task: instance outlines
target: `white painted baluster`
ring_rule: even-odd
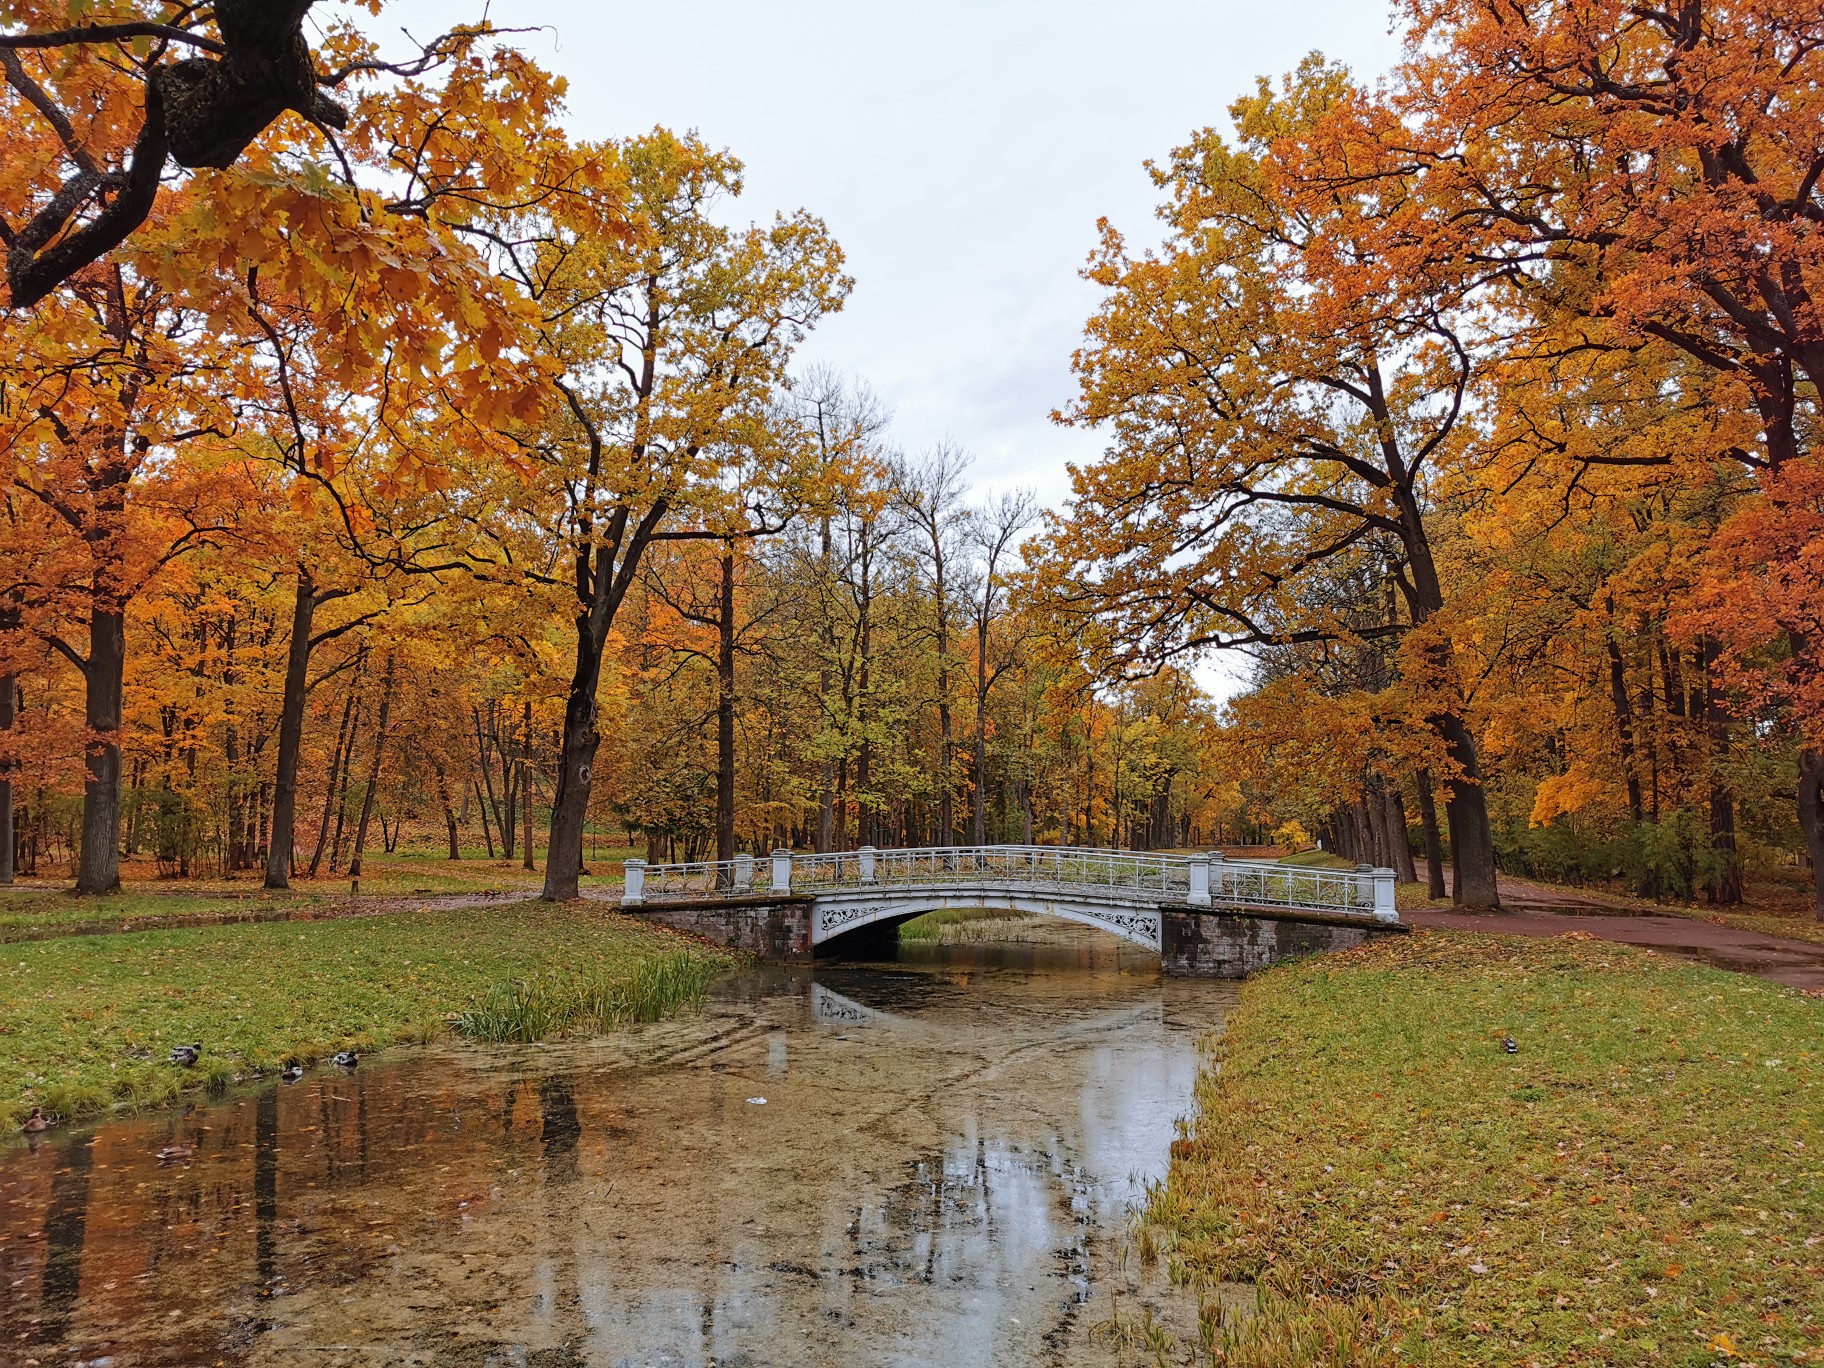
[[[876,848],[870,845],[865,845],[858,848],[859,876],[860,884],[871,885],[876,882]]]
[[[1211,862],[1208,856],[1196,855],[1190,858],[1190,872],[1189,891],[1187,901],[1194,906],[1210,906],[1212,902],[1210,882],[1211,872]]]
[[[640,905],[644,899],[644,878],[646,867],[645,861],[636,858],[625,861],[624,866],[625,875],[622,905]]]
[[[751,890],[753,882],[754,861],[751,854],[743,852],[734,857],[734,888],[738,891]]]
[[[1387,868],[1377,868],[1372,871],[1373,887],[1373,914],[1378,920],[1395,922],[1399,920],[1396,899],[1396,872]]]
[[[774,893],[780,894],[789,893],[791,889],[792,866],[793,858],[790,849],[776,849],[771,853],[772,867],[771,887]]]

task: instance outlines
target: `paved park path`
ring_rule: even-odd
[[[1824,946],[1692,918],[1638,911],[1624,901],[1595,893],[1558,889],[1525,881],[1502,880],[1502,896],[1508,910],[1500,912],[1416,911],[1402,914],[1404,920],[1417,927],[1446,928],[1506,935],[1553,936],[1579,932],[1607,940],[1676,954],[1803,989],[1824,992]]]

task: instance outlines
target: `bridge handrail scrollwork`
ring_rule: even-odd
[[[696,861],[665,864],[651,864],[635,860],[626,861],[628,878],[623,901],[638,901],[669,897],[758,896],[772,892],[774,861],[743,854],[731,861]]]
[[[832,894],[956,885],[1085,894],[1117,903],[1186,903],[1192,906],[1282,909],[1367,916],[1397,921],[1391,869],[1334,869],[1260,861],[1226,860],[1220,853],[1189,855],[1051,846],[1001,845],[910,849],[862,849],[836,853],[800,855],[781,850],[760,858],[650,865],[638,860],[627,860],[623,902],[632,906],[651,899]]]
[[[1190,889],[1190,864],[1185,858],[1152,853],[1045,846],[993,846],[871,850],[793,857],[792,880],[795,891],[814,893],[969,883],[1039,889],[1089,890],[1158,901],[1186,897]]]

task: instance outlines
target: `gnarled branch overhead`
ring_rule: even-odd
[[[315,0],[219,0],[198,9],[186,26],[132,23],[88,26],[50,32],[0,35],[0,66],[9,85],[51,123],[75,171],[20,228],[6,227],[7,277],[13,307],[29,307],[128,238],[150,215],[167,158],[186,169],[231,167],[277,117],[290,110],[319,125],[342,130],[349,125],[348,110],[324,93],[301,25]],[[155,44],[145,84],[144,121],[121,169],[103,169],[78,139],[68,120],[20,62],[18,51],[93,44],[125,45],[148,40]],[[174,44],[209,53],[166,62],[157,59]],[[192,31],[212,21],[218,38]]]

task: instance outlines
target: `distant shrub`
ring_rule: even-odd
[[[1570,884],[1622,881],[1641,896],[1687,899],[1727,873],[1728,855],[1713,849],[1707,823],[1689,808],[1678,808],[1662,815],[1659,820],[1629,823],[1618,830],[1607,830],[1585,823],[1579,828],[1563,817],[1543,826],[1513,824],[1497,831],[1497,857],[1502,868],[1517,874]]]
[[[1288,852],[1296,852],[1306,849],[1313,844],[1313,838],[1304,826],[1294,818],[1286,822],[1275,829],[1272,833],[1272,842]]]

